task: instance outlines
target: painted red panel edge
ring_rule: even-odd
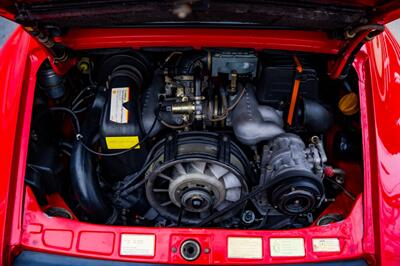
[[[14,143],[15,137],[21,137],[18,139],[23,141],[21,148],[27,145],[27,137],[26,133],[29,132],[30,111],[26,111],[33,106],[29,103],[29,98],[33,97],[33,92],[34,76],[25,75],[24,77],[30,80],[25,88],[29,88],[26,91],[26,96],[25,109],[19,105],[19,100],[24,99],[21,95],[21,89],[22,84],[14,81],[14,84],[10,84],[9,77],[10,73],[15,70],[10,67],[16,63],[25,62],[24,57],[24,53],[20,53],[22,59],[18,61],[13,62],[12,63],[10,59],[1,65],[1,72],[5,79],[0,79],[8,81],[6,84],[8,89],[6,90],[2,90],[0,96],[0,104],[2,117],[9,117],[9,119],[4,119],[7,121],[2,121],[0,129],[2,134],[5,133],[5,140],[11,140],[11,142],[7,144],[5,150],[11,152],[1,161],[0,168],[2,170],[7,170],[2,172],[2,176],[6,178],[1,178],[2,185],[4,184],[6,186],[2,186],[1,192],[1,203],[4,206],[9,206],[7,200],[9,199],[7,190],[10,184],[9,176],[5,175],[6,172],[11,174],[11,170],[16,170],[12,173],[16,173],[15,178],[20,187],[18,188],[22,189],[21,182],[21,178],[23,178],[23,167],[25,163],[26,158],[24,158],[24,153],[26,156],[26,150],[22,149],[19,156],[17,161],[19,166],[17,169],[11,169],[13,157],[12,155],[14,150]],[[17,211],[11,212],[10,211],[6,213],[3,210],[0,214],[2,224],[0,226],[1,231],[2,235],[2,250],[4,251],[5,246],[4,246],[6,238],[17,240],[19,237],[5,237],[5,226],[4,219],[7,215],[7,213],[13,213],[11,214],[20,213],[17,215],[11,215],[14,220],[13,225],[11,232],[14,232],[15,226],[15,220],[21,213]],[[17,31],[17,32],[6,47],[15,47],[9,51],[14,57],[15,48],[16,50],[18,45],[21,47],[24,42],[21,42],[21,40],[23,33]],[[367,127],[364,131],[368,130],[369,135],[369,139],[364,140],[364,146],[372,143],[370,141],[375,133],[373,129],[375,129],[375,124],[363,124]],[[377,167],[372,165],[376,165],[379,159],[375,159],[375,157],[371,155],[372,156],[367,156],[371,162],[371,168],[366,170],[370,171],[371,179],[374,179],[373,175],[378,173],[374,171]],[[15,119],[18,117],[25,118],[23,125],[24,131],[23,129],[20,135],[13,134],[15,133],[15,127],[13,130],[13,126],[16,127],[17,125],[17,121],[21,121],[21,119]],[[30,58],[31,62],[36,62],[36,64],[30,64],[33,69],[38,66],[38,58],[36,54],[35,58],[35,53],[32,49],[30,52]],[[364,211],[365,209],[366,216],[374,210],[375,205],[369,205],[371,199],[365,202],[366,205]],[[391,52],[395,54],[390,54],[388,58],[393,58],[398,60],[399,56],[398,48]],[[368,103],[364,104],[366,109],[370,110],[374,107],[373,103],[371,104],[371,98]],[[369,122],[374,122],[374,119],[371,119],[372,115],[371,113],[367,113],[368,117],[363,117]],[[398,262],[394,256],[393,258],[389,258],[388,263],[392,262],[393,263]],[[18,79],[16,80],[20,79],[20,75],[23,71],[13,75]],[[374,152],[374,149],[366,149],[365,153]],[[382,227],[376,236],[379,240],[379,234],[382,233]],[[24,221],[28,226],[31,221],[30,221],[29,219]],[[371,186],[367,192],[370,192],[374,191],[376,187],[372,190]],[[390,36],[386,37],[386,41],[391,41]],[[395,111],[400,108],[393,105]],[[382,221],[380,214],[379,217],[378,223]],[[373,245],[377,247],[381,244],[378,240],[378,244]],[[370,226],[369,228],[365,228],[365,230],[373,230]],[[8,72],[3,72],[5,66]],[[15,88],[15,91],[10,91],[10,88]],[[25,67],[18,66],[21,68],[19,70],[23,69],[24,71]],[[20,41],[20,43],[16,43],[12,44],[12,41],[16,42]],[[16,204],[14,210],[18,208],[18,204]],[[371,54],[372,48],[367,52]],[[21,202],[21,199],[13,199],[18,201]],[[246,236],[248,232],[251,236],[251,232],[246,231]],[[31,69],[30,73],[36,73]],[[30,232],[25,231],[24,234],[25,235]],[[2,58],[4,58],[4,49],[3,51]],[[399,83],[393,82],[394,86]],[[18,115],[18,110],[21,111],[19,116]],[[366,91],[371,88],[366,87]],[[219,234],[222,230],[217,230]],[[84,226],[78,223],[78,226]],[[40,54],[40,52],[36,51],[37,54]],[[381,77],[382,80],[386,77]],[[21,143],[17,146],[20,147]],[[14,243],[17,244],[18,240]],[[10,192],[14,192],[11,189]],[[366,223],[365,226],[369,226]],[[363,71],[369,71],[368,69],[366,70]],[[380,198],[381,194],[378,195]],[[390,221],[393,222],[393,219]],[[376,225],[373,226],[376,228]],[[378,185],[380,184],[378,181]],[[389,206],[393,207],[392,205]],[[394,253],[387,253],[390,254]],[[368,95],[365,96],[368,97]],[[10,126],[10,128],[7,127]],[[364,136],[365,139],[365,133]],[[29,239],[24,240],[30,240]]]
[[[146,47],[191,47],[195,49],[200,49],[214,47],[251,48],[258,50],[269,49],[312,52],[318,53],[337,54],[339,50],[343,45],[343,41],[332,39],[324,32],[312,31],[278,30],[267,30],[257,29],[251,30],[229,29],[185,29],[163,28],[159,29],[151,28],[133,28],[127,29],[97,28],[95,29],[72,29],[68,31],[66,35],[55,39],[72,49],[82,50],[94,48],[116,48],[131,47],[136,49]]]
[[[374,219],[364,220],[374,226],[369,232],[373,232],[375,238],[374,247],[378,259],[377,263],[381,265],[400,265],[400,146],[400,48],[399,44],[388,30],[366,44],[363,51],[369,55],[364,68],[368,74],[366,81],[366,102],[369,115],[369,140],[371,168],[371,184],[370,191],[364,191],[370,194],[371,208],[366,209],[366,214]]]
[[[22,213],[24,188],[23,179],[15,177],[24,175],[25,168],[20,162],[26,161],[26,148],[29,137],[29,131],[22,131],[24,120],[30,121],[31,109],[32,105],[26,104],[27,99],[32,100],[34,85],[30,80],[31,66],[32,61],[30,57],[32,40],[23,30],[17,29],[5,44],[0,52],[0,136],[1,140],[0,173],[0,246],[1,251],[0,256],[0,263],[8,260],[15,247],[20,244],[20,237],[22,226]]]
[[[44,229],[39,233],[24,232],[22,236],[22,245],[25,249],[97,259],[154,263],[188,264],[177,254],[172,252],[173,247],[179,250],[179,244],[184,239],[197,239],[202,247],[211,249],[209,254],[203,253],[200,258],[192,263],[233,265],[254,264],[295,263],[339,260],[360,258],[363,256],[362,243],[363,229],[361,225],[363,217],[362,204],[362,197],[358,197],[351,214],[342,222],[325,226],[294,230],[231,230],[223,229],[171,228],[131,227],[96,225],[59,218],[49,218],[41,211],[30,189],[26,189],[25,226],[30,223],[41,224]],[[227,254],[226,239],[231,236],[244,237],[261,237],[263,241],[263,259],[228,259]],[[156,238],[154,257],[138,256],[120,256],[120,250],[121,234],[155,234]],[[111,254],[102,254],[96,251],[95,244],[92,252],[82,252],[79,248],[79,232],[113,232],[116,236],[114,249]],[[270,256],[269,239],[273,237],[283,238],[292,237],[304,238],[306,253],[305,257],[295,257],[291,258],[285,257],[275,258]],[[341,243],[341,252],[325,253],[313,253],[312,248],[312,238],[322,238],[338,238]],[[46,239],[44,234],[46,230],[59,230],[61,236],[67,231],[73,231],[75,236],[72,240],[65,238],[59,238],[60,249],[45,244]],[[92,242],[95,243],[100,240],[105,240],[93,234]],[[72,246],[66,251],[64,246]]]

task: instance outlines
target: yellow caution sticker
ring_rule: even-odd
[[[136,145],[135,150],[136,149],[140,149],[140,145],[138,145],[137,144],[139,143],[139,137],[137,136],[108,136],[110,137],[106,137],[106,142],[108,150],[109,149],[127,149],[131,148]]]

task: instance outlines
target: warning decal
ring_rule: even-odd
[[[138,145],[139,141],[139,137],[137,136],[109,136],[105,138],[106,140],[107,148],[110,149],[129,149],[135,146],[135,149],[140,149],[140,145]]]
[[[120,123],[123,124],[128,123],[128,111],[123,105],[129,101],[129,87],[123,87],[119,88],[112,88],[111,93],[111,99],[110,116],[110,120],[116,123]]]

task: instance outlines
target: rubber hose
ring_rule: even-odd
[[[115,218],[115,209],[105,199],[102,192],[91,153],[84,148],[81,141],[75,141],[71,155],[71,162],[70,166],[72,186],[78,201],[90,220],[97,223],[106,223],[110,224],[114,222]],[[85,137],[81,140],[91,144],[92,137],[93,139],[99,131],[99,123],[102,109],[105,104],[105,94],[101,92],[98,92],[92,106],[91,110],[82,128],[81,134]]]

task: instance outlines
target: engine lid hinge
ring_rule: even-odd
[[[344,37],[348,40],[347,43],[342,50],[338,58],[334,61],[328,66],[329,69],[328,74],[331,79],[344,79],[347,75],[353,62],[356,55],[360,50],[365,43],[371,40],[382,32],[384,31],[384,26],[379,24],[373,24],[369,25],[365,25],[352,29],[344,31]]]
[[[67,72],[75,63],[76,59],[72,57],[71,51],[65,46],[59,43],[55,42],[51,35],[46,32],[35,27],[24,27],[25,30],[44,47],[49,54],[51,64],[57,74],[63,74]]]

